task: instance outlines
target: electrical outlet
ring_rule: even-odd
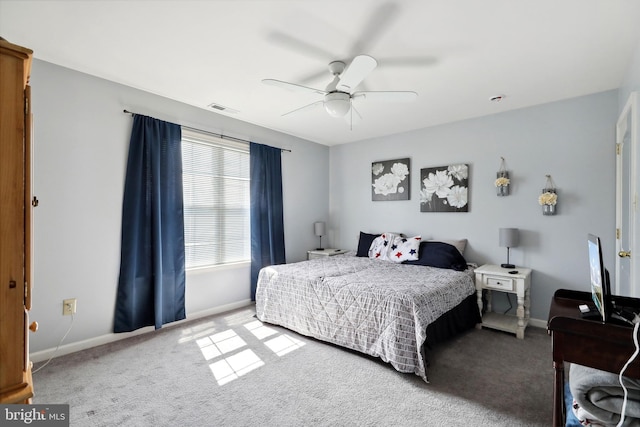
[[[71,315],[76,313],[76,298],[71,298],[73,299],[67,299],[63,300],[63,315]]]

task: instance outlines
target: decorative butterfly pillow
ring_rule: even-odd
[[[374,239],[370,247],[368,254],[369,258],[378,259],[400,263],[406,261],[419,260],[419,247],[421,240],[421,236],[410,237],[406,237],[393,233],[386,232]]]

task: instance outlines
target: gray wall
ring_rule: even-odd
[[[121,207],[127,154],[132,118],[121,111],[126,109],[180,124],[293,150],[282,154],[285,207],[285,234],[288,262],[306,259],[306,251],[318,244],[311,227],[315,220],[328,220],[329,152],[328,147],[258,127],[208,111],[41,61],[34,60],[31,79],[34,120],[34,193],[41,203],[34,211],[35,278],[31,319],[39,322],[40,330],[31,336],[31,352],[37,352],[54,348],[69,326],[71,318],[62,316],[62,299],[77,298],[78,303],[74,326],[64,342],[71,350],[113,340],[112,328],[120,260]],[[187,273],[186,302],[187,317],[226,309],[249,302],[249,264],[236,267],[224,267]]]
[[[615,126],[618,108],[617,90],[424,129],[417,131],[333,147],[330,154],[330,235],[340,248],[356,248],[358,231],[375,232],[393,231],[433,238],[468,238],[466,256],[469,262],[498,264],[506,261],[506,249],[498,246],[498,228],[515,227],[521,230],[520,246],[511,250],[511,263],[533,268],[531,317],[546,322],[550,299],[557,288],[589,290],[589,278],[586,251],[586,233],[598,234],[603,240],[606,267],[613,272],[615,244]],[[420,168],[448,165],[468,162],[470,169],[469,213],[421,213],[419,204]],[[411,157],[411,201],[371,201],[371,162],[404,157]],[[551,174],[558,188],[558,215],[543,216],[537,199],[546,181],[545,174]],[[500,156],[505,158],[512,181],[511,196],[497,197],[493,183],[500,165]]]

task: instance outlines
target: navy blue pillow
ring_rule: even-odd
[[[404,264],[429,266],[446,269],[452,269],[458,271],[464,271],[467,267],[467,263],[456,247],[448,243],[432,241],[424,241],[420,243],[419,252],[419,259],[415,261],[405,261]]]
[[[357,251],[356,255],[359,257],[368,257],[368,252],[371,245],[374,239],[380,236],[382,234],[373,234],[361,232],[360,233]]]

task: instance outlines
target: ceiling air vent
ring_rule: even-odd
[[[227,107],[226,107],[217,103],[212,103],[207,106],[214,110],[221,112],[229,113],[234,114],[238,113],[240,111]]]

